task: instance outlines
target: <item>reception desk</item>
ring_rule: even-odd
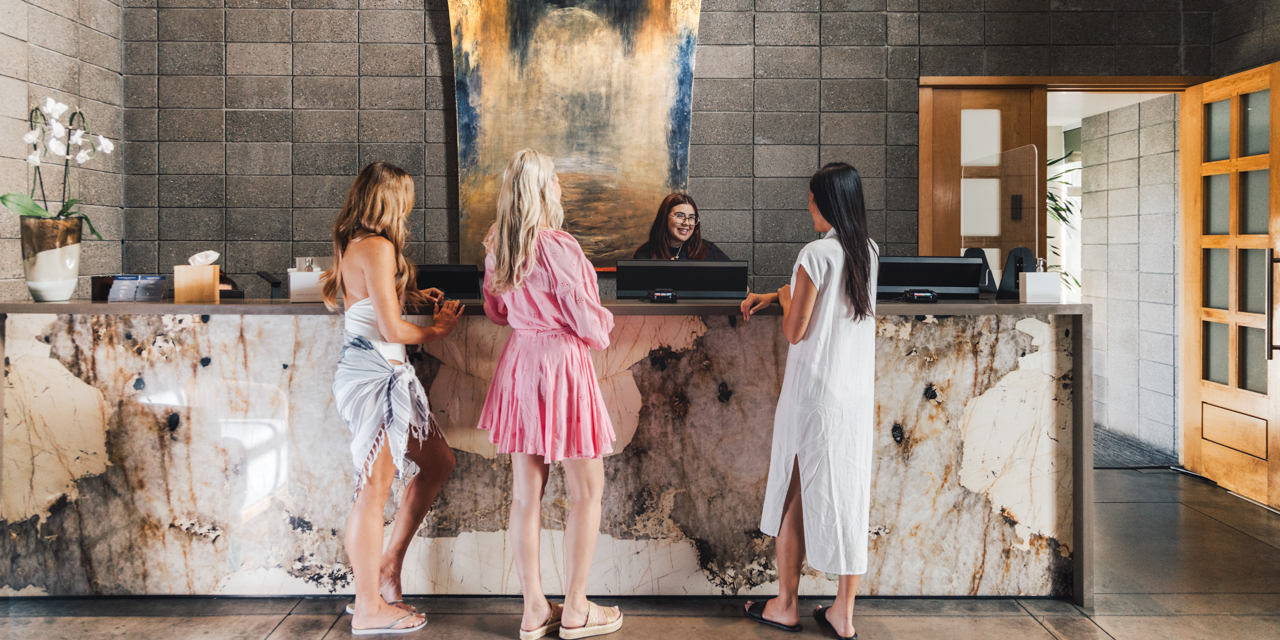
[[[318,305],[253,300],[208,304],[70,302],[0,304],[0,347],[5,361],[3,467],[1,595],[160,594],[326,594],[352,591],[342,540],[354,482],[347,430],[332,403],[331,383],[342,340],[341,318]],[[869,563],[861,595],[1057,596],[1092,605],[1092,421],[1090,307],[977,301],[920,305],[880,302],[877,312],[876,420]],[[591,576],[591,593],[605,595],[764,594],[777,590],[771,539],[757,530],[768,467],[774,406],[782,383],[787,351],[777,306],[745,323],[733,303],[701,302],[666,305],[608,300],[618,320],[609,350],[592,353],[619,440],[609,458],[601,537]],[[510,500],[510,465],[474,426],[508,329],[494,326],[473,302],[450,338],[409,351],[440,424],[457,455],[458,467],[420,531],[405,566],[404,589],[409,594],[516,594],[519,588],[505,531]],[[544,518],[544,583],[548,593],[562,593],[562,525],[569,501],[558,468],[551,476]],[[835,582],[807,569],[801,593],[834,594]]]

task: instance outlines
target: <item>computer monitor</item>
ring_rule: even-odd
[[[748,263],[744,261],[679,261],[657,260],[618,260],[617,265],[617,298],[622,299],[646,298],[651,289],[672,289],[676,291],[679,299],[745,299],[748,283]]]
[[[898,298],[908,289],[926,289],[937,293],[940,299],[975,299],[979,297],[979,289],[984,277],[983,260],[979,258],[951,257],[879,257],[877,299]]]
[[[482,299],[481,288],[482,284],[480,269],[475,265],[417,265],[417,285],[419,289],[436,288],[442,291],[447,298],[462,300],[475,300]]]

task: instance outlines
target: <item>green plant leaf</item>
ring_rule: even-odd
[[[57,215],[57,217],[66,217],[73,213],[71,210],[74,206],[82,202],[82,199],[73,199],[64,203]]]
[[[0,196],[0,203],[6,207],[22,216],[45,218],[52,217],[51,214],[38,204],[29,196],[25,194],[15,192]]]
[[[82,213],[76,212],[69,217],[82,219],[89,227],[91,233],[99,240],[103,240],[102,236],[97,232],[93,225],[91,221],[86,215]]]

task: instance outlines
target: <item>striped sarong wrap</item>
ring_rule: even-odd
[[[412,365],[407,363],[394,365],[381,355],[365,337],[347,335],[348,341],[342,349],[333,385],[335,401],[340,414],[352,432],[351,452],[358,474],[354,498],[362,487],[384,443],[391,447],[390,453],[399,479],[411,476],[418,470],[406,454],[410,436],[425,441],[430,434],[439,431],[430,412],[426,395]]]

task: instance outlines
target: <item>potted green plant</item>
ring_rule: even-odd
[[[29,112],[29,130],[23,137],[23,142],[32,145],[32,152],[25,160],[33,167],[29,193],[13,192],[0,196],[0,203],[20,216],[21,243],[24,272],[32,298],[37,301],[66,301],[73,295],[78,280],[82,222],[88,225],[91,233],[101,241],[101,236],[84,213],[75,208],[82,200],[67,198],[68,181],[73,159],[78,167],[90,161],[99,153],[110,154],[114,148],[113,142],[100,135],[96,136],[96,145],[86,115],[78,109],[71,113],[65,126],[60,119],[69,107],[48,97],[43,105]],[[52,212],[43,181],[42,165],[63,162],[62,190],[56,214]],[[40,202],[35,200],[38,188]]]

